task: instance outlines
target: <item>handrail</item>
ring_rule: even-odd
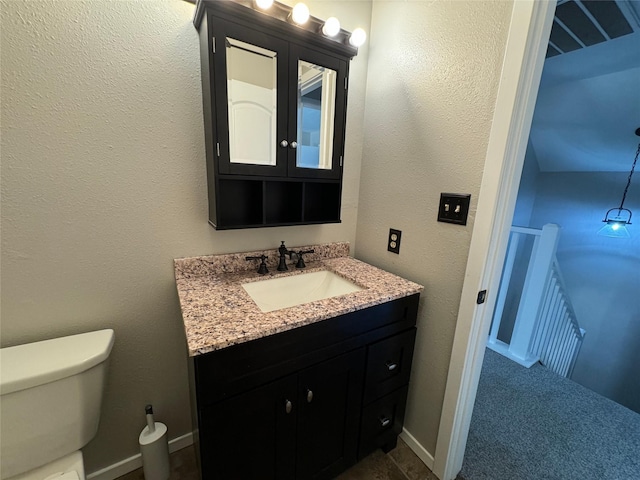
[[[580,327],[571,301],[567,293],[563,277],[555,254],[551,266],[551,275],[547,285],[543,307],[540,311],[536,332],[533,339],[532,348],[533,353],[540,358],[540,362],[548,368],[562,376],[569,377],[573,370],[577,356],[584,338],[585,331]]]
[[[581,332],[581,329],[577,321],[577,316],[573,307],[570,297],[566,294],[566,290],[564,278],[560,269],[556,256],[554,256],[553,266],[555,274],[557,275],[559,283],[561,288],[565,293],[565,299],[570,315],[573,326],[577,336],[581,338],[584,336]]]

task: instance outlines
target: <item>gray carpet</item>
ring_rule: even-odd
[[[461,477],[468,480],[640,480],[640,415],[538,365],[527,369],[487,349],[481,375]]]

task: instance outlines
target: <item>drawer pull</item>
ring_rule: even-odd
[[[393,363],[395,362],[388,361],[386,364],[388,371],[393,371],[398,367],[397,363]]]
[[[386,417],[382,417],[380,418],[379,419],[380,423],[382,427],[387,427],[391,422],[392,421],[388,418]]]
[[[306,398],[308,403],[311,403],[313,399],[313,394],[312,390],[308,389],[307,390],[307,394]]]
[[[288,414],[290,414],[292,410],[292,402],[288,400],[285,400],[285,412]]]

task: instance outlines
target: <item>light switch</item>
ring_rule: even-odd
[[[466,225],[470,203],[471,194],[462,194],[442,193],[440,199],[440,204],[438,214],[438,221],[462,225]]]

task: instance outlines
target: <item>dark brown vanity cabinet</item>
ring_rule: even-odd
[[[198,2],[194,23],[200,36],[202,80],[210,223],[218,229],[339,222],[349,61],[358,50],[340,41],[324,38],[312,25],[309,30],[285,22],[288,7],[274,5],[274,16],[259,12],[240,2],[203,0]]]
[[[292,330],[191,358],[191,387],[198,456],[203,479],[331,479],[376,448],[392,449],[402,428],[415,334],[418,294]]]

